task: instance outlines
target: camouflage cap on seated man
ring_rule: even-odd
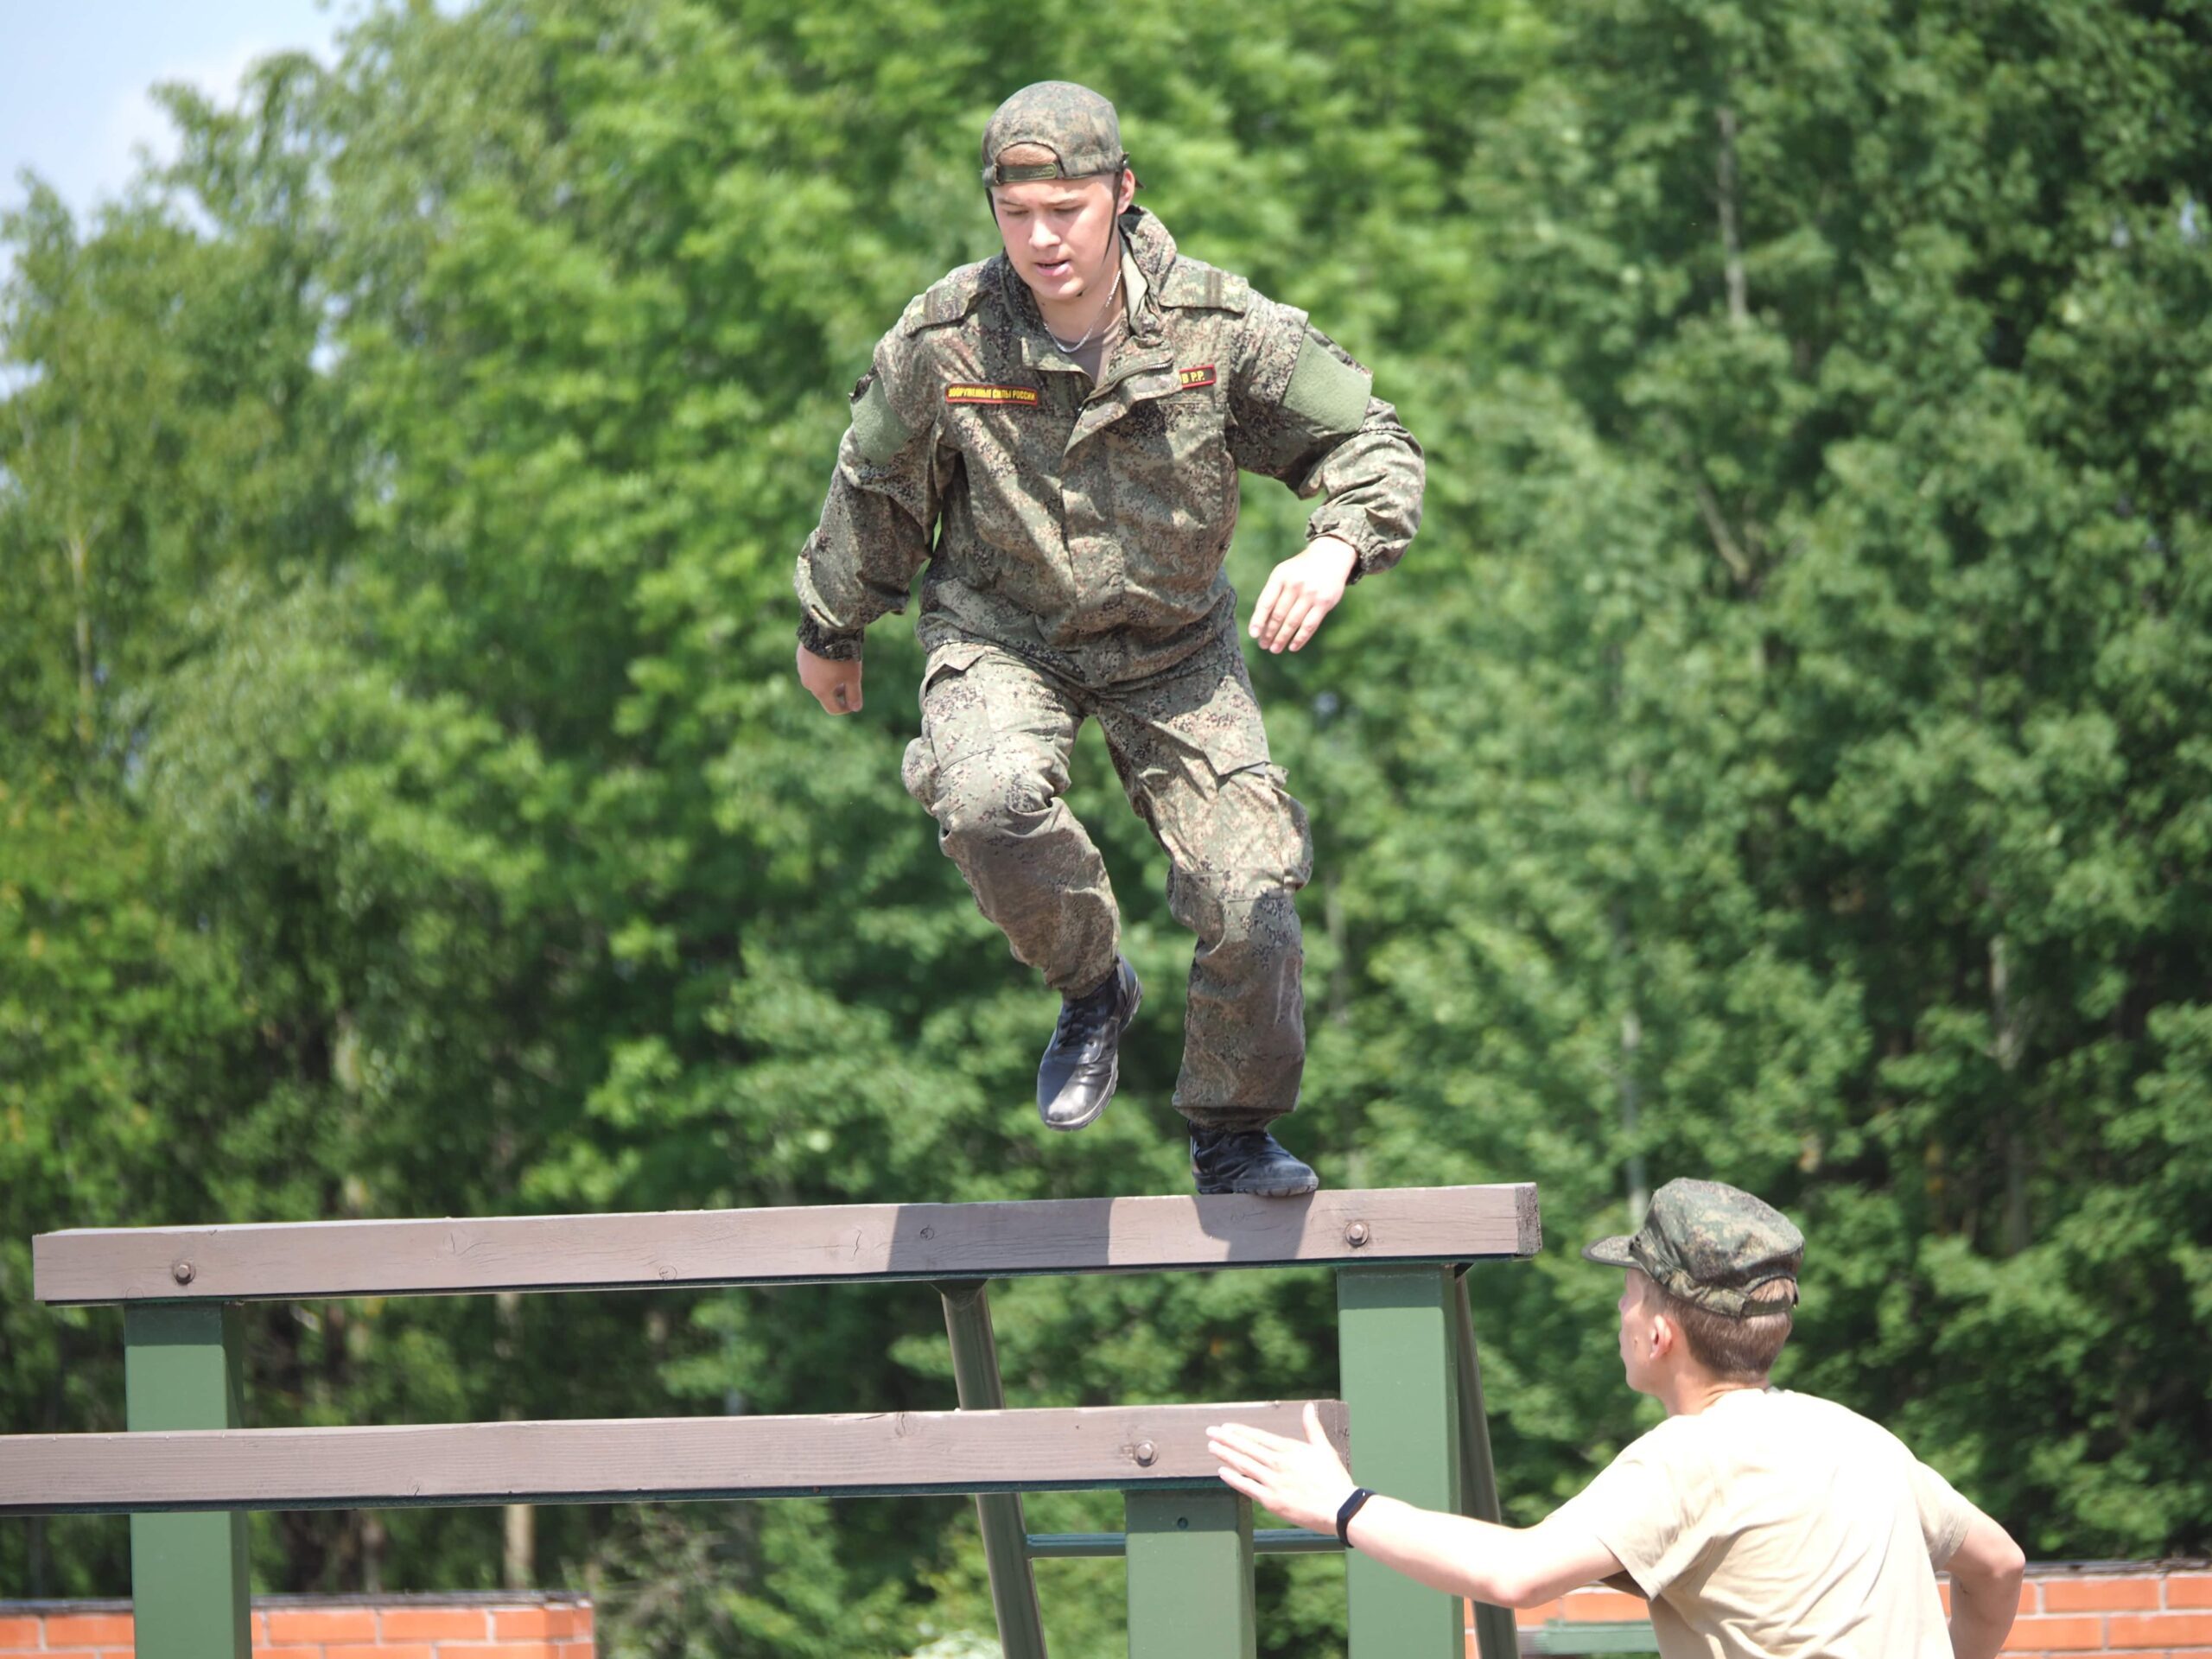
[[[986,187],[1057,178],[1082,178],[1117,172],[1127,165],[1115,108],[1103,96],[1077,84],[1047,80],[1026,86],[1002,103],[985,127],[982,145],[982,179]],[[1055,162],[1001,165],[999,159],[1007,149],[1022,145],[1039,145],[1054,154]]]
[[[1786,1311],[1794,1305],[1805,1242],[1798,1230],[1780,1212],[1750,1193],[1720,1183],[1678,1178],[1653,1193],[1643,1226],[1636,1234],[1601,1239],[1582,1250],[1584,1258],[1605,1266],[1640,1268],[1670,1294],[1716,1313],[1738,1319]],[[1752,1293],[1776,1281],[1790,1286],[1788,1297],[1758,1301]]]

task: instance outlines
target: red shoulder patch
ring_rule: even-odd
[[[1216,365],[1211,364],[1179,369],[1179,375],[1180,388],[1185,390],[1210,387],[1217,384]]]

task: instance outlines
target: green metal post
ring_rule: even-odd
[[[1354,1477],[1360,1484],[1424,1508],[1455,1514],[1460,1510],[1462,1465],[1451,1310],[1455,1292],[1449,1267],[1340,1268],[1338,1275],[1341,1391],[1349,1409]],[[1465,1643],[1461,1600],[1397,1575],[1355,1549],[1348,1554],[1349,1659],[1463,1659]]]
[[[132,1591],[137,1659],[249,1659],[251,1628],[246,1516],[233,1513],[133,1515],[130,1518]],[[131,1304],[125,1307],[126,1421],[131,1432],[243,1427],[242,1341],[238,1307],[217,1304]]]
[[[1256,1659],[1252,1510],[1249,1501],[1224,1487],[1188,1491],[1138,1491],[1125,1492],[1128,1659]]]
[[[975,1499],[1004,1659],[1046,1659],[1046,1649],[1028,1548],[1022,1501],[1019,1493],[977,1494]],[[989,1311],[987,1281],[962,1281],[939,1284],[953,1359],[958,1406],[963,1410],[1003,1410],[1004,1396]]]
[[[1462,1481],[1463,1514],[1497,1525],[1502,1517],[1477,1348],[1472,1327],[1466,1281],[1466,1268],[1455,1270],[1452,1306],[1458,1389],[1459,1440],[1464,1463]],[[1512,1610],[1477,1601],[1471,1603],[1479,1659],[1516,1659],[1519,1652],[1519,1635]]]

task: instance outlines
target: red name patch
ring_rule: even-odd
[[[1179,370],[1179,378],[1181,389],[1187,390],[1214,386],[1217,381],[1215,365],[1209,364]]]
[[[1034,387],[975,384],[955,384],[947,388],[945,398],[946,403],[1011,406],[1034,407],[1039,404],[1039,391]]]

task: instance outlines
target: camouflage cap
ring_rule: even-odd
[[[985,127],[982,145],[982,179],[986,187],[1055,178],[1080,178],[1119,172],[1127,164],[1114,105],[1103,96],[1077,84],[1047,80],[1026,86],[1002,103]],[[1042,146],[1058,158],[1053,162],[1000,165],[998,158],[1009,148],[1025,144]]]
[[[1678,1178],[1653,1193],[1643,1226],[1636,1234],[1601,1239],[1581,1251],[1585,1259],[1607,1266],[1639,1268],[1674,1296],[1717,1313],[1738,1319],[1783,1311],[1795,1305],[1804,1242],[1796,1226],[1764,1201],[1735,1187],[1708,1181]],[[1756,1301],[1751,1293],[1777,1281],[1791,1284],[1787,1300]]]

